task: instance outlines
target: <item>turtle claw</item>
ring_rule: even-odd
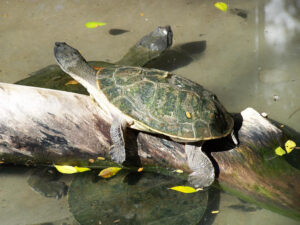
[[[109,154],[110,154],[112,161],[117,162],[115,163],[121,164],[125,161],[126,157],[125,152],[125,146],[116,146],[112,145],[110,148]]]
[[[213,182],[215,178],[215,173],[213,165],[211,161],[208,157],[203,151],[202,153],[201,147],[197,147],[193,145],[186,144],[185,149],[187,157],[188,164],[190,168],[193,172],[189,175],[188,181],[194,186],[197,188],[200,187],[206,187],[210,186]]]
[[[207,187],[211,185],[214,181],[215,175],[213,170],[213,172],[208,170],[202,169],[204,170],[195,171],[190,174],[189,173],[188,182],[196,188],[198,188]]]

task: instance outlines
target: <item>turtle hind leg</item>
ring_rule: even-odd
[[[189,175],[188,181],[196,188],[201,187],[206,187],[210,186],[213,182],[215,178],[215,171],[213,165],[211,161],[208,157],[201,149],[201,147],[199,147],[192,145],[186,144],[185,146],[185,150],[187,157],[188,165],[193,172]]]
[[[128,125],[126,121],[124,120],[114,120],[111,126],[110,130],[110,134],[113,145],[110,147],[109,153],[111,157],[112,161],[113,161],[120,164],[124,162],[126,158],[125,143],[124,136],[124,132],[125,132]]]

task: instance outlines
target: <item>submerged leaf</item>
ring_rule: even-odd
[[[78,81],[74,80],[70,80],[69,82],[65,83],[66,87],[68,85],[75,85],[79,84]]]
[[[90,21],[92,22],[88,22],[84,25],[88,28],[96,28],[100,26],[104,26],[107,24],[103,22],[98,22]]]
[[[216,2],[214,5],[216,8],[220,10],[225,12],[226,10],[227,12],[227,8],[228,8],[226,3],[222,2]]]
[[[285,145],[285,149],[287,152],[288,153],[292,152],[296,146],[296,143],[294,141],[290,140],[289,140],[287,141],[286,141]]]
[[[187,186],[176,186],[174,187],[168,188],[179,192],[186,193],[193,193],[199,191],[198,189],[196,190],[195,188]]]
[[[280,156],[287,154],[286,153],[280,146],[275,149],[275,153]]]
[[[103,178],[109,178],[115,175],[117,175],[115,174],[123,168],[117,167],[109,167],[107,168],[102,170],[98,175],[102,177]]]
[[[81,167],[65,165],[54,165],[57,170],[61,173],[67,174],[71,174],[75,173],[88,171],[92,169],[89,168]]]

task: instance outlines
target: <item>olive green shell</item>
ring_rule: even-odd
[[[153,132],[160,133],[180,140],[189,141],[207,140],[225,136],[233,129],[233,119],[217,99],[215,95],[198,84],[192,81],[165,71],[136,67],[121,66],[103,68],[97,75],[97,84],[106,96],[108,100],[122,112],[135,120],[140,124]]]

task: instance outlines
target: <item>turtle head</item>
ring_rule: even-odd
[[[96,71],[91,67],[88,64],[81,54],[80,55],[79,51],[73,48],[64,42],[57,42],[55,43],[54,52],[54,56],[56,61],[62,70],[67,73],[89,90],[90,85],[96,86]]]
[[[79,51],[73,48],[64,42],[56,42],[55,45],[54,50],[54,54],[56,61],[63,70],[68,73],[72,69],[70,68],[75,68],[81,64],[84,63],[86,63],[86,61],[79,52]]]

